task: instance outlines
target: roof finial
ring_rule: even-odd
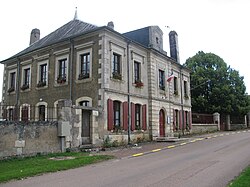
[[[72,20],[77,20],[78,19],[77,12],[77,7],[75,7],[75,12],[74,19]]]

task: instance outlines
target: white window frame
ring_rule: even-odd
[[[30,90],[31,88],[31,73],[32,73],[31,69],[31,65],[27,65],[22,67],[22,72],[21,77],[22,75],[21,80],[21,86],[20,84],[21,88],[24,84],[25,78],[25,71],[26,69],[30,69],[29,82],[29,88],[26,90]]]
[[[29,122],[31,113],[30,104],[22,104],[19,109],[20,109],[20,122],[22,119],[22,108],[26,106],[27,108],[28,106],[28,120]]]
[[[68,82],[69,76],[69,54],[65,54],[67,55],[57,56],[55,59],[55,65],[56,63],[55,68],[55,84],[58,85],[67,85],[69,81]],[[57,79],[59,75],[59,61],[64,59],[65,59],[66,59],[66,82],[63,84],[58,83],[57,80]]]
[[[75,76],[76,82],[83,82],[91,80],[92,76],[92,57],[93,59],[92,52],[92,48],[87,48],[89,49],[85,49],[77,52],[77,59],[76,74],[76,78]],[[90,57],[89,68],[90,66],[89,74],[89,78],[78,80],[80,79],[78,79],[81,72],[80,73],[81,69],[81,55],[87,54],[85,53],[89,53]]]
[[[39,102],[34,106],[36,106],[35,109],[35,120],[38,121],[39,121],[39,107],[40,105],[44,105],[45,107],[45,121],[49,120],[47,119],[48,117],[48,107],[47,109],[48,105],[46,102]]]
[[[37,63],[37,84],[38,84],[40,80],[40,75],[41,77],[40,72],[41,74],[40,67],[41,65],[46,64],[47,64],[46,79],[46,85],[43,87],[39,87],[40,89],[43,88],[47,88],[48,87],[48,83],[49,77],[48,78],[49,64],[49,60],[43,60],[45,61],[41,61]]]

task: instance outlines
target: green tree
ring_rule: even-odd
[[[244,82],[244,77],[240,76],[238,71],[231,68],[225,63],[223,59],[216,55],[212,53],[204,53],[203,51],[199,51],[196,55],[186,60],[185,66],[192,70],[190,77],[191,81],[192,110],[196,112],[205,113],[211,113],[218,112],[222,114],[246,114],[250,110],[249,105],[249,99],[246,92],[246,88]]]

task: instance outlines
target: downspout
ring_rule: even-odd
[[[72,39],[70,39],[70,53],[69,68],[69,73],[70,71],[69,76],[69,81],[70,93],[69,97],[70,101],[74,102],[72,101],[73,97],[72,95],[73,85],[73,64],[74,56],[73,58],[74,52],[74,44]]]
[[[184,135],[184,114],[183,99],[183,78],[182,69],[182,65],[180,68],[180,79],[181,93],[181,106],[182,120],[182,135]]]
[[[17,69],[16,84],[16,104],[15,108],[16,112],[16,116],[14,116],[18,119],[16,120],[19,120],[19,112],[18,107],[20,103],[19,104],[20,86],[19,80],[20,81],[22,80],[19,78],[20,76],[20,61],[18,57],[17,59]],[[18,81],[17,79],[18,78]]]
[[[130,60],[129,49],[129,45],[131,41],[129,40],[127,40],[127,84],[128,96],[127,100],[128,98],[128,144],[131,144],[130,136],[131,130],[131,111],[130,96],[130,70],[129,72],[130,66],[130,62],[129,64]]]

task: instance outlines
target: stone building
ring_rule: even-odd
[[[169,32],[170,44],[170,58],[163,49],[163,31],[157,26],[150,26],[122,34],[114,30],[114,22],[109,22],[107,26],[96,26],[79,20],[75,17],[74,19],[43,38],[40,39],[40,29],[33,29],[30,38],[30,46],[17,54],[0,62],[4,64],[3,87],[3,93],[4,117],[8,120],[36,120],[45,121],[57,117],[57,108],[59,101],[68,100],[72,102],[72,108],[80,109],[78,125],[78,144],[101,144],[108,136],[111,140],[126,141],[134,141],[144,139],[155,139],[159,137],[165,137],[172,136],[176,133],[185,132],[191,129],[190,71],[180,64],[177,35],[175,31]],[[51,112],[50,107],[55,107]]]

